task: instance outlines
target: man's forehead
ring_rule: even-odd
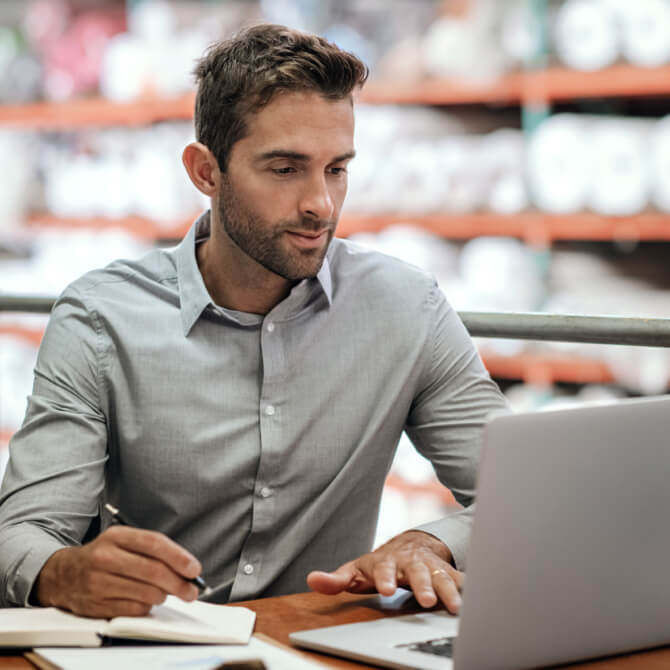
[[[303,91],[289,91],[276,94],[264,107],[247,115],[245,120],[248,129],[251,133],[259,130],[271,131],[280,125],[283,131],[290,130],[298,133],[303,126],[327,127],[331,126],[333,131],[353,129],[354,117],[353,102],[350,96],[345,98],[333,100],[326,98],[315,92]]]
[[[321,158],[326,157],[328,161],[346,160],[354,156],[354,121],[353,108],[349,99],[329,100],[315,93],[285,93],[280,97],[274,99],[265,107],[247,118],[247,132],[240,142],[253,153],[255,159],[289,158],[306,161],[317,157]]]

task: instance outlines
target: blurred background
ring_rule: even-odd
[[[155,245],[174,245],[206,204],[185,176],[179,155],[192,138],[193,64],[209,44],[249,24],[267,20],[319,33],[366,60],[373,75],[358,99],[356,138],[358,155],[350,169],[350,190],[338,233],[431,270],[455,309],[670,317],[670,0],[1,0],[0,17],[0,293],[56,296],[75,277],[118,257],[139,257]],[[483,360],[517,410],[544,409],[567,403],[666,392],[670,375],[670,351],[653,348],[482,340],[478,341]],[[47,316],[0,312],[0,475],[7,459],[9,438],[21,423],[32,381],[32,368]],[[403,440],[388,481],[379,526],[379,539],[442,513],[454,501],[436,484],[430,466]]]

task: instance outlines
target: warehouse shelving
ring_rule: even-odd
[[[372,104],[451,105],[491,103],[515,105],[528,103],[561,101],[584,98],[670,96],[670,65],[648,68],[620,64],[602,70],[591,72],[580,72],[560,67],[531,71],[512,72],[492,81],[472,82],[468,80],[427,78],[416,81],[369,81],[360,94],[360,102]],[[142,125],[161,121],[188,120],[192,118],[195,95],[187,93],[171,98],[146,97],[132,102],[115,102],[95,97],[55,103],[49,102],[0,106],[0,126],[44,131],[74,129],[84,126],[99,126]]]
[[[487,212],[443,214],[414,214],[384,213],[368,214],[344,213],[338,226],[338,236],[347,237],[358,232],[378,232],[393,224],[408,223],[445,238],[456,239],[468,239],[479,236],[503,236],[516,237],[536,245],[548,244],[553,241],[566,240],[618,241],[622,240],[645,241],[670,241],[670,214],[651,211],[626,217],[610,217],[587,212],[565,215],[558,215],[535,211],[528,211],[513,215],[505,215]],[[35,214],[26,221],[27,228],[105,229],[116,228],[124,230],[146,240],[165,239],[177,239],[183,236],[197,215],[194,211],[193,216],[184,219],[160,223],[143,217],[133,216],[116,219],[100,217],[72,218],[59,217],[48,214]]]
[[[452,105],[461,104],[502,103],[518,105],[583,98],[654,96],[670,96],[670,66],[642,68],[621,64],[600,71],[578,72],[559,67],[506,74],[496,81],[477,83],[453,80],[426,79],[409,82],[370,81],[361,94],[359,101],[372,104]],[[337,233],[346,237],[356,232],[377,232],[394,223],[411,223],[443,237],[462,240],[480,236],[514,236],[536,246],[546,246],[557,240],[640,241],[670,241],[670,214],[649,211],[628,217],[609,217],[587,212],[568,215],[554,215],[536,211],[526,211],[512,216],[487,212],[414,214],[390,213],[366,214],[344,212]],[[146,98],[128,103],[111,102],[97,97],[66,102],[0,106],[0,127],[45,131],[73,130],[84,127],[137,126],[164,121],[192,119],[193,94],[185,94],[172,99]],[[529,381],[595,383],[612,382],[612,375],[605,363],[585,358],[534,355],[499,356],[488,354],[484,359],[494,377]],[[28,218],[27,228],[53,227],[68,228],[121,228],[147,240],[181,238],[195,217],[161,223],[137,216],[114,219],[95,217],[80,219],[64,218],[41,212]],[[0,325],[0,333],[13,332],[37,344],[42,334],[16,326]]]

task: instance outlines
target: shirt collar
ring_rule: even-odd
[[[193,326],[207,308],[214,305],[205,285],[197,263],[196,245],[209,237],[211,224],[210,209],[201,215],[192,225],[182,241],[175,249],[179,287],[181,319],[184,335],[188,336]],[[312,288],[317,285],[326,297],[329,307],[332,303],[332,278],[328,258],[325,257],[322,266],[314,279],[307,279],[294,286],[289,296],[271,311],[287,317],[292,312],[305,304]],[[229,315],[232,320],[240,322],[240,312],[218,308],[222,312]]]

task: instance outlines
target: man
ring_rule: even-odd
[[[268,25],[254,27],[212,48],[197,66],[196,142],[186,147],[182,160],[194,185],[211,199],[211,210],[200,218],[175,250],[156,250],[138,262],[119,261],[68,286],[55,307],[40,350],[25,422],[14,438],[0,497],[1,605],[54,605],[90,616],[140,615],[172,593],[188,601],[199,595],[189,579],[201,574],[215,588],[209,599],[223,602],[304,590],[305,584],[324,593],[373,590],[390,595],[399,584],[412,588],[420,604],[431,607],[438,600],[458,612],[470,515],[468,510],[402,534],[370,554],[381,491],[399,437],[404,429],[464,505],[471,504],[481,429],[490,414],[506,404],[485,370],[462,324],[431,278],[414,267],[332,238],[347,188],[347,165],[354,155],[352,94],[368,74],[360,60],[315,36]],[[102,512],[105,501],[116,505],[142,528],[111,526]]]

